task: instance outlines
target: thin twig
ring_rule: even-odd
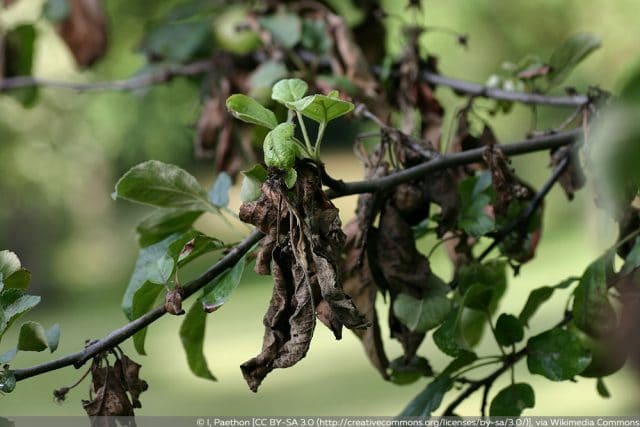
[[[210,60],[205,60],[183,65],[168,66],[158,71],[148,73],[123,80],[96,82],[75,82],[61,81],[44,78],[28,76],[21,76],[4,79],[0,79],[0,90],[13,89],[31,87],[46,87],[70,90],[78,92],[121,91],[130,91],[139,89],[168,82],[174,78],[180,76],[192,76],[207,73],[213,69],[213,62]]]

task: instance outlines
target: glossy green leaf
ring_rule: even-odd
[[[205,287],[203,291],[203,295],[199,300],[203,308],[208,312],[213,312],[219,308],[229,299],[231,294],[237,287],[241,280],[246,264],[246,260],[243,256],[234,266],[215,278],[212,282]]]
[[[306,82],[300,79],[294,79],[284,79],[277,82],[273,87],[271,97],[274,100],[285,105],[290,102],[294,102],[302,99],[308,90],[308,86]]]
[[[510,346],[519,342],[524,338],[524,329],[520,320],[516,317],[510,314],[503,313],[499,317],[496,323],[495,329],[496,333],[496,339],[501,346]]]
[[[451,389],[453,382],[450,377],[441,375],[437,377],[421,392],[414,398],[400,414],[403,417],[429,417],[440,405],[445,394]]]
[[[233,183],[231,177],[225,172],[221,172],[218,176],[208,194],[210,202],[217,207],[221,208],[223,207],[227,207],[229,202],[229,192]]]
[[[134,320],[145,314],[152,309],[155,305],[159,295],[166,288],[162,285],[147,281],[134,293],[131,305],[131,316],[130,320]],[[146,355],[145,343],[148,326],[133,334],[133,340],[134,346],[137,352],[142,355]]]
[[[183,233],[190,229],[195,221],[202,215],[203,211],[195,211],[180,209],[158,209],[140,223],[136,229],[140,246],[145,247],[158,242],[175,233]]]
[[[598,378],[597,381],[596,385],[596,389],[599,395],[603,398],[608,398],[612,397],[602,378]]]
[[[297,101],[286,103],[287,107],[299,112],[303,115],[319,123],[327,123],[350,112],[354,109],[354,105],[347,101],[341,100],[335,93],[335,96],[317,95],[313,95],[307,96]]]
[[[548,80],[551,85],[557,85],[563,82],[578,64],[590,54],[601,46],[600,39],[589,33],[579,33],[572,36],[568,39],[554,51],[549,61],[550,70],[547,76]]]
[[[70,9],[69,0],[48,0],[43,4],[42,14],[46,19],[53,23],[57,23],[64,20],[68,17],[70,13]]]
[[[607,271],[613,269],[613,258],[615,254],[612,252],[609,253],[590,264],[585,271],[579,283],[574,292],[574,297],[572,311],[573,317],[573,321],[578,328],[590,335],[595,337],[606,335],[616,328],[617,321],[615,312],[608,296],[608,287],[606,281]]]
[[[527,363],[529,371],[533,374],[541,375],[553,381],[561,381],[568,380],[581,373],[584,369],[588,367],[591,361],[591,354],[589,350],[583,347],[578,336],[570,331],[557,327],[534,337],[530,338],[527,344]]]
[[[516,384],[511,384],[500,391],[494,398],[491,403],[490,410],[490,416],[520,416],[525,408],[533,408],[535,405],[535,396],[533,388],[529,384],[523,383],[514,383]]]
[[[60,328],[59,324],[54,324],[50,329],[46,331],[47,346],[52,354],[58,347],[60,336]]]
[[[468,177],[459,184],[458,191],[460,199],[460,211],[458,221],[458,226],[470,235],[477,237],[481,236],[491,231],[495,228],[495,222],[493,218],[489,217],[486,211],[487,206],[491,203],[494,197],[495,191],[491,185],[492,183],[490,171],[486,171],[476,176]]]
[[[267,134],[264,141],[263,147],[265,163],[268,166],[286,170],[293,168],[295,161],[297,150],[296,145],[293,138],[295,126],[291,123],[281,123],[274,129]]]
[[[198,377],[215,381],[216,379],[209,369],[207,363],[203,350],[207,315],[200,303],[195,302],[185,316],[180,329],[180,338],[187,357],[188,364],[192,372]]]
[[[116,185],[113,198],[120,198],[143,204],[166,208],[171,208],[194,211],[206,211],[217,212],[217,208],[210,203],[206,192],[192,175],[177,166],[153,160],[139,164],[132,168],[122,176]]]
[[[162,285],[166,284],[173,273],[175,266],[175,260],[167,253],[170,245],[181,236],[177,234],[174,234],[159,242],[141,249],[140,250],[136,264],[123,298],[122,305],[123,310],[129,319],[133,321],[133,299],[135,294],[147,281],[157,285]]]
[[[44,328],[39,323],[30,321],[31,322],[25,322],[21,327],[19,334],[17,349],[20,351],[42,351],[48,348],[48,340]]]
[[[274,129],[278,124],[275,114],[270,110],[261,105],[254,99],[242,94],[235,94],[226,99],[226,106],[233,116],[242,121],[265,127],[269,129]]]
[[[288,49],[293,48],[300,41],[302,31],[300,18],[296,14],[280,12],[272,15],[262,17],[259,21],[261,26],[271,34],[273,40],[276,44]]]
[[[411,384],[424,377],[433,375],[433,371],[427,359],[423,357],[416,356],[408,362],[403,355],[402,356],[393,360],[389,364],[389,377],[391,382],[395,384],[402,385]]]
[[[442,323],[452,309],[452,302],[446,297],[449,287],[433,274],[428,281],[427,289],[424,293],[422,299],[418,299],[408,294],[400,293],[395,300],[393,304],[393,311],[397,318],[411,330],[417,332],[425,332],[436,327]]]

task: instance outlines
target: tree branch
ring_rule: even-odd
[[[509,91],[451,78],[428,71],[422,71],[421,78],[425,81],[432,84],[449,87],[456,92],[467,94],[467,95],[534,105],[546,105],[560,107],[579,107],[589,103],[589,98],[583,95],[563,96],[551,96],[533,93]]]
[[[327,192],[330,198],[335,198],[355,194],[382,191],[402,183],[407,182],[434,172],[475,162],[482,161],[482,155],[485,149],[482,147],[457,153],[440,156],[432,160],[377,179],[344,183]],[[568,145],[580,138],[582,134],[582,129],[535,137],[518,142],[497,145],[504,154],[511,156],[546,150]]]
[[[166,313],[164,305],[160,305],[139,318],[113,331],[100,340],[90,343],[84,350],[38,365],[29,368],[13,370],[17,382],[31,377],[72,365],[77,369],[100,353],[113,348],[158,319]],[[232,266],[262,238],[262,233],[255,230],[214,265],[200,276],[183,286],[184,291],[183,298],[188,298],[224,271]]]
[[[69,366],[80,367],[98,354],[112,348],[126,340],[164,315],[166,311],[163,305],[155,308],[139,318],[113,331],[103,338],[90,344],[81,351],[38,365],[13,371],[17,381]],[[438,157],[423,164],[377,179],[347,183],[336,182],[340,190],[331,189],[327,190],[327,195],[332,198],[353,194],[382,191],[394,186],[434,172],[462,165],[481,161],[484,148],[480,148],[463,152]],[[232,266],[262,238],[263,234],[255,230],[202,275],[185,285],[183,297],[185,299],[192,295],[228,268]],[[581,130],[575,130],[499,146],[506,155],[515,155],[544,150],[570,144],[581,135]]]
[[[4,79],[0,79],[0,91],[9,89],[13,89],[29,87],[48,87],[60,89],[65,89],[80,92],[115,91],[131,91],[171,81],[174,78],[180,76],[192,76],[207,73],[213,69],[213,62],[210,60],[205,60],[183,65],[169,66],[160,70],[137,76],[124,80],[82,83],[53,80],[49,79],[29,76],[22,76]]]

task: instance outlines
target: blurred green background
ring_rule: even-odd
[[[192,154],[193,128],[200,111],[199,87],[179,79],[164,86],[133,93],[79,93],[43,88],[39,105],[26,111],[10,97],[0,96],[0,247],[14,250],[33,274],[32,292],[43,296],[43,303],[29,314],[47,327],[58,321],[63,331],[57,356],[78,350],[87,338],[99,338],[126,321],[118,306],[137,254],[134,226],[148,211],[108,197],[117,178],[131,166],[151,158],[180,165],[196,175],[204,186],[210,185],[216,175],[209,160],[196,160]],[[188,370],[177,332],[181,318],[165,317],[151,327],[147,340],[148,356],[136,356],[129,342],[122,347],[143,365],[142,375],[151,386],[142,396],[141,415],[229,415],[252,414],[293,415],[394,415],[425,385],[424,381],[406,387],[385,383],[369,365],[357,340],[350,333],[337,343],[326,329],[319,326],[309,356],[293,368],[272,373],[256,395],[247,390],[238,365],[258,353],[261,346],[262,320],[271,292],[270,281],[249,273],[229,303],[210,317],[207,330],[206,353],[218,383],[197,379]],[[604,45],[578,68],[567,83],[583,91],[591,84],[613,91],[628,66],[637,59],[639,0],[424,0],[424,16],[406,14],[403,1],[388,1],[387,10],[401,16],[389,19],[389,47],[397,52],[403,47],[399,29],[403,21],[451,28],[470,35],[469,49],[463,49],[447,34],[431,33],[424,37],[424,48],[439,57],[441,73],[482,83],[506,61],[515,61],[532,52],[546,59],[561,41],[576,31],[589,31],[601,37]],[[531,288],[557,283],[568,275],[576,275],[616,237],[612,226],[592,204],[593,194],[584,189],[570,205],[561,191],[555,188],[546,202],[545,232],[535,260],[523,267],[521,276],[513,279],[500,311],[519,312]],[[40,20],[35,75],[73,81],[110,80],[129,77],[144,65],[143,56],[135,52],[146,23],[161,15],[176,1],[133,2],[125,0],[105,1],[110,21],[111,44],[108,56],[89,72],[76,71],[70,55],[47,22]],[[597,396],[594,380],[581,378],[575,383],[552,383],[540,377],[529,378],[536,390],[536,407],[526,414],[620,415],[638,413],[636,374],[626,368],[607,380],[612,396],[608,401]],[[73,383],[80,373],[68,368],[19,383],[14,393],[0,397],[1,415],[82,415],[79,399],[87,397],[88,383],[71,392],[63,405],[53,403],[52,389]],[[331,175],[351,180],[361,177],[350,148],[333,145],[325,158]],[[529,109],[517,107],[512,114],[494,121],[498,137],[505,142],[522,138],[530,123]],[[1,26],[40,19],[40,0],[19,0],[14,7],[0,12]],[[519,173],[537,186],[546,179],[548,155],[541,154],[514,161]],[[236,223],[232,228],[215,217],[201,219],[196,226],[228,242],[238,241],[248,228]],[[559,298],[556,305],[549,304],[536,316],[531,333],[558,322],[565,299]],[[447,121],[464,102],[443,87],[436,91],[447,109]],[[447,362],[428,336],[421,350],[438,369]],[[567,110],[541,109],[540,128],[560,123]],[[48,360],[52,355],[20,353],[14,362],[17,368]],[[441,249],[433,256],[434,270],[445,278],[451,269]],[[352,216],[355,198],[337,200],[344,220]],[[480,403],[478,395],[462,405],[460,414],[478,414]],[[192,272],[200,271],[214,260],[208,257],[192,267]],[[3,342],[0,352],[7,350],[16,337],[10,333]],[[519,380],[530,376],[522,362],[516,370]],[[393,358],[401,352],[394,342],[388,344],[388,354]],[[434,242],[421,240],[421,250],[428,251]],[[234,210],[240,203],[234,192],[231,205]],[[491,352],[491,341],[480,345]]]

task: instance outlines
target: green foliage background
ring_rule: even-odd
[[[210,162],[192,158],[193,125],[199,115],[199,87],[179,78],[170,84],[130,94],[112,93],[79,94],[53,89],[41,90],[41,104],[27,111],[9,97],[0,97],[0,247],[11,247],[33,274],[32,293],[43,295],[43,302],[31,315],[48,327],[58,321],[63,329],[58,354],[77,350],[87,338],[98,338],[126,321],[119,308],[121,296],[135,261],[137,249],[133,227],[147,211],[123,202],[113,202],[109,196],[118,177],[132,166],[150,158],[178,164],[196,175],[206,187],[215,179]],[[250,273],[229,303],[210,318],[205,349],[218,384],[198,379],[190,375],[177,333],[179,319],[166,317],[149,328],[147,351],[152,356],[140,357],[143,377],[151,384],[139,415],[250,414],[361,414],[396,415],[424,385],[397,386],[383,382],[366,361],[359,343],[349,333],[337,344],[326,330],[319,329],[308,357],[294,368],[271,375],[257,396],[248,391],[237,366],[259,349],[262,335],[262,316],[270,295],[269,281]],[[601,37],[604,45],[573,73],[568,83],[582,90],[592,83],[614,92],[625,65],[637,58],[637,25],[640,3],[634,0],[511,0],[429,0],[424,2],[426,25],[450,27],[470,34],[469,50],[460,49],[448,35],[436,33],[425,36],[425,46],[440,57],[440,69],[444,74],[480,82],[499,69],[504,60],[516,61],[531,52],[546,58],[563,39],[577,31],[589,31]],[[537,258],[523,268],[523,276],[514,280],[501,306],[504,311],[518,312],[532,288],[557,283],[569,274],[580,274],[586,265],[614,240],[613,229],[593,207],[591,192],[582,190],[570,205],[556,188],[547,200],[546,226]],[[162,15],[176,1],[133,2],[125,0],[106,1],[111,23],[111,45],[107,58],[86,75],[75,70],[68,52],[47,23],[40,20],[35,75],[65,80],[111,80],[130,76],[140,69],[144,58],[135,52],[145,24]],[[597,397],[595,380],[580,378],[578,383],[552,383],[538,376],[530,380],[536,391],[536,407],[527,414],[611,414],[638,413],[633,374],[624,369],[606,381],[613,396],[609,401]],[[0,399],[0,412],[4,415],[49,415],[80,414],[79,399],[87,397],[82,387],[69,394],[69,401],[59,407],[52,402],[51,390],[72,383],[79,373],[66,369],[20,383],[14,394]],[[325,147],[330,174],[347,179],[359,179],[351,152],[334,144]],[[517,106],[514,115],[495,121],[498,135],[504,142],[521,138],[530,121],[527,109]],[[0,16],[0,25],[38,18],[41,6],[38,0],[23,0]],[[547,156],[539,153],[514,162],[523,176],[537,185],[544,180]],[[228,243],[238,239],[248,230],[239,224],[232,228],[216,218],[199,225]],[[562,308],[549,303],[533,321],[532,327],[551,327]],[[437,90],[447,109],[449,119],[461,102],[446,89]],[[49,355],[21,353],[15,361],[17,367],[45,361]],[[444,360],[429,337],[421,348],[439,368]],[[390,19],[390,48],[400,51],[399,20]],[[404,2],[387,1],[387,10],[422,23],[424,18],[405,14]],[[451,269],[440,250],[434,258],[434,270],[444,277]],[[350,218],[355,199],[338,200],[343,218]],[[558,123],[553,109],[543,110],[541,127]],[[461,413],[478,413],[478,396],[461,405]],[[517,366],[518,379],[529,376],[524,363]],[[196,272],[212,260],[207,257],[191,267]],[[434,242],[424,240],[420,249],[428,251]],[[239,206],[237,190],[232,197],[231,207]],[[506,385],[506,379],[494,386],[494,392]]]

